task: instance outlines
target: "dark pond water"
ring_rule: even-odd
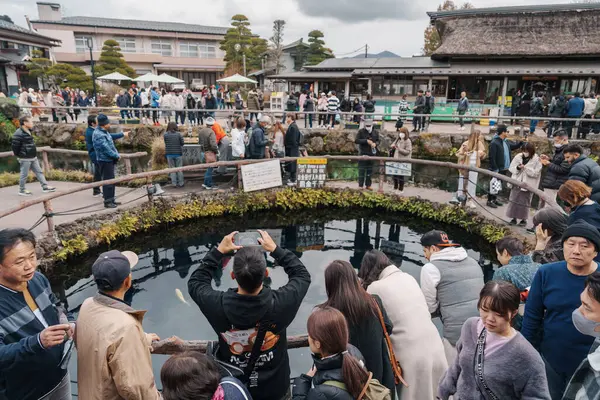
[[[288,336],[306,333],[306,321],[313,307],[325,300],[324,269],[331,261],[338,259],[349,261],[358,268],[365,252],[371,249],[380,249],[388,254],[396,264],[419,280],[420,270],[425,262],[419,240],[423,233],[434,228],[445,229],[452,239],[465,246],[472,257],[479,261],[488,279],[493,275],[492,248],[482,240],[454,227],[436,225],[432,222],[403,215],[387,215],[361,210],[321,210],[316,212],[282,215],[262,214],[241,218],[202,220],[174,229],[158,231],[123,242],[112,248],[135,251],[140,256],[140,264],[133,270],[134,286],[127,296],[134,308],[148,310],[144,322],[145,331],[156,333],[162,338],[176,335],[184,339],[216,339],[215,333],[187,293],[187,281],[209,249],[217,245],[223,236],[234,230],[268,229],[281,246],[296,252],[311,274],[312,284],[296,318],[288,330]],[[96,288],[90,276],[91,265],[99,253],[107,249],[98,249],[86,258],[70,262],[68,266],[59,266],[50,277],[55,292],[68,302],[68,308],[76,314],[85,298],[95,295]],[[304,372],[311,366],[309,349],[291,350],[292,377]],[[222,291],[236,286],[230,275],[233,261],[229,261],[223,270],[223,274],[215,279],[212,286]],[[282,268],[273,266],[270,270],[271,287],[276,289],[287,283],[287,277]],[[161,366],[168,356],[153,355],[153,365],[157,381]],[[181,302],[176,295],[176,289],[180,289],[191,305]],[[72,380],[76,379],[75,356],[71,365]],[[270,267],[273,260],[269,258]]]

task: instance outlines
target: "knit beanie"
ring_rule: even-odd
[[[600,233],[597,228],[587,222],[583,220],[579,220],[574,223],[568,227],[562,237],[562,243],[564,244],[565,241],[571,237],[579,237],[584,238],[588,240],[595,245],[596,251],[600,251]]]
[[[108,124],[109,124],[109,119],[106,115],[102,114],[99,114],[97,118],[98,125],[100,126],[104,126]]]

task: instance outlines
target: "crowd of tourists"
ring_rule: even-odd
[[[56,90],[49,90],[45,89],[39,90],[22,88],[13,95],[22,111],[22,115],[36,117],[40,117],[47,112],[49,107],[54,122],[73,122],[79,122],[80,117],[84,122],[89,114],[89,108],[94,106],[94,100],[87,91],[66,87],[65,88]]]

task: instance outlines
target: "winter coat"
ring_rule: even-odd
[[[78,97],[77,104],[80,107],[87,107],[91,106],[91,100],[90,98],[86,96],[87,97]]]
[[[258,94],[254,91],[250,91],[248,94],[247,103],[249,111],[250,110],[260,110],[260,105],[258,97]]]
[[[85,136],[86,147],[91,162],[94,163],[97,161],[95,151],[93,145],[93,134],[96,128],[90,126],[86,129]],[[117,140],[123,138],[125,134],[121,133],[110,133],[113,140]]]
[[[160,104],[162,108],[169,109],[174,109],[175,107],[175,100],[173,95],[169,93],[168,93],[163,96],[161,101]]]
[[[584,99],[583,99],[579,97],[575,97],[571,99],[570,99],[567,104],[567,117],[574,118],[578,118],[582,116],[584,111],[585,103]]]
[[[412,154],[412,143],[410,138],[402,139],[398,138],[394,143],[395,146],[396,144],[396,148],[393,159],[411,158]]]
[[[547,172],[542,182],[542,188],[549,189],[558,190],[562,184],[563,184],[567,181],[571,167],[570,163],[566,161],[563,153],[565,146],[561,146],[560,148],[555,148],[555,152],[552,160],[548,166]]]
[[[374,129],[369,133],[364,127],[358,131],[355,141],[356,144],[359,145],[359,154],[361,155],[374,156],[373,150],[367,141],[370,140],[378,144],[380,139],[378,131]]]
[[[538,97],[536,97],[531,101],[530,106],[530,116],[541,116],[543,113],[544,106],[542,98]]]
[[[161,396],[155,384],[150,351],[151,339],[143,330],[142,323],[145,312],[135,310],[119,299],[99,293],[97,295],[84,301],[79,312],[76,337],[78,370],[77,378],[79,398],[87,400],[155,399],[160,400]]]
[[[174,107],[173,108],[177,110],[182,110],[184,109],[186,104],[186,100],[183,96],[179,95],[175,95],[173,98],[173,103]]]
[[[312,354],[314,365],[317,371],[312,378],[304,374],[294,380],[292,392],[292,400],[354,400],[351,394],[345,390],[329,384],[324,383],[330,381],[338,382],[344,384],[342,368],[343,358],[343,354],[336,354],[334,356],[322,359]],[[348,353],[364,363],[364,359],[360,351],[349,343],[348,348]],[[314,389],[310,387],[314,385]]]
[[[492,140],[490,144],[489,159],[490,163],[489,170],[499,172],[506,170],[508,166],[505,165],[505,153],[504,140],[496,135]],[[511,151],[520,148],[523,144],[523,142],[519,142],[515,143],[514,142],[506,141],[509,151]]]
[[[318,100],[318,106],[317,104],[318,111],[327,111],[328,107],[328,99],[325,97],[320,97]]]
[[[252,341],[247,340],[256,334],[258,324],[266,318],[270,322],[262,349],[260,359],[256,366],[256,379],[251,381],[249,389],[254,400],[279,400],[284,398],[290,387],[290,372],[287,345],[287,328],[295,318],[310,285],[310,274],[302,263],[291,251],[278,247],[270,254],[284,270],[288,277],[288,283],[275,291],[266,285],[256,296],[238,294],[237,288],[224,291],[213,289],[211,283],[217,270],[221,270],[224,255],[214,248],[210,251],[188,281],[188,288],[190,296],[199,307],[213,329],[219,340],[217,358],[239,368],[245,367],[252,348]],[[245,332],[248,336],[239,335]]]
[[[151,107],[156,108],[158,108],[160,104],[160,94],[157,92],[153,90],[151,90],[150,93]]]
[[[560,96],[550,107],[549,112],[549,116],[551,117],[560,118],[565,116],[567,108],[567,102],[564,96]]]
[[[470,157],[468,147],[469,144],[467,139],[461,146],[457,154],[458,159],[457,163],[461,165],[469,165],[470,161]],[[486,157],[485,150],[485,145],[482,141],[478,141],[477,145],[473,151],[477,152],[479,154],[476,158],[476,167],[479,168],[481,164],[481,160]],[[479,155],[481,152],[483,155]]]
[[[260,124],[256,124],[252,131],[251,136],[249,139],[249,150],[251,159],[261,159],[265,157],[265,148],[268,143],[268,139],[266,137],[264,129]]]
[[[217,109],[217,101],[215,97],[213,96],[208,97],[207,95],[205,103],[205,109],[209,110],[213,110]]]
[[[195,110],[196,108],[196,100],[193,95],[189,95],[186,99],[186,108],[190,110]]]
[[[429,97],[425,96],[424,99],[424,108],[423,113],[426,114],[432,114],[435,108],[435,97],[431,96]]]
[[[133,108],[141,108],[142,106],[142,98],[137,94],[136,93],[133,97],[132,104]]]
[[[302,135],[295,121],[294,123],[290,124],[285,134],[284,143],[285,148],[294,149],[298,149],[301,145]]]
[[[377,103],[373,100],[365,100],[363,103],[363,108],[364,106],[365,113],[374,113],[375,111],[375,103]]]
[[[423,114],[425,109],[425,96],[417,96],[415,100],[415,104],[413,109],[415,114]]]
[[[205,127],[200,130],[198,134],[199,140],[199,144],[201,145],[204,152],[210,151],[216,153],[218,152],[218,147],[215,133],[210,127]]]
[[[594,115],[596,109],[598,105],[598,100],[595,98],[584,99],[584,108],[583,115]]]
[[[402,366],[404,379],[408,382],[408,387],[403,387],[401,393],[400,400],[411,400],[434,399],[437,391],[440,379],[448,367],[441,338],[431,318],[425,298],[416,280],[410,275],[402,271],[394,265],[390,265],[381,272],[378,280],[370,284],[367,290],[370,294],[379,296],[393,325],[391,339],[395,354]]]
[[[526,163],[522,169],[518,169],[519,165],[523,163],[524,158],[522,153],[518,153],[514,158],[508,170],[512,173],[512,178],[518,181],[529,184],[533,188],[538,188],[541,176],[542,165],[539,156],[536,154]]]
[[[315,102],[314,98],[307,97],[307,98],[303,105],[304,111],[310,112],[314,112],[315,110]]]
[[[165,150],[165,154],[168,155],[182,156],[183,152],[184,141],[183,137],[179,131],[168,131],[164,133]]]
[[[120,157],[118,152],[114,144],[111,134],[101,127],[97,127],[94,132],[92,136],[93,146],[96,154],[96,158],[98,162],[116,162]]]
[[[236,378],[229,377],[221,378],[220,385],[223,390],[224,394],[224,400],[251,400],[252,398],[246,386]]]
[[[582,155],[572,163],[569,175],[569,180],[577,180],[582,182],[593,189],[591,199],[597,202],[600,202],[600,166],[593,160],[583,155]]]
[[[465,97],[459,100],[457,107],[457,111],[460,112],[465,112],[468,110],[469,106],[469,102],[467,98]]]
[[[13,135],[11,142],[13,154],[20,159],[33,159],[37,157],[37,153],[36,146],[34,139],[30,132],[26,131],[24,128],[18,128]]]
[[[117,107],[122,108],[127,108],[130,106],[129,102],[129,98],[128,94],[118,95],[116,103]]]
[[[146,106],[150,104],[149,93],[146,91],[142,91],[144,92],[140,92],[139,96],[140,95],[142,107]]]

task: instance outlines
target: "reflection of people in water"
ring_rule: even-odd
[[[300,259],[303,253],[296,250],[298,246],[297,233],[297,226],[293,225],[294,226],[288,226],[282,229],[282,247],[290,251]]]
[[[369,220],[365,219],[356,219],[356,228],[354,242],[354,255],[350,257],[350,262],[355,269],[360,269],[361,263],[364,256],[366,252],[373,249],[373,247],[370,241],[369,224]]]
[[[389,237],[389,241],[398,242],[399,244],[400,240],[400,234],[401,228],[399,224],[392,224],[391,226],[390,224],[389,234],[388,239]]]
[[[186,278],[192,265],[192,259],[188,248],[185,244],[178,241],[178,242],[173,248],[173,254],[174,268],[182,279]]]

